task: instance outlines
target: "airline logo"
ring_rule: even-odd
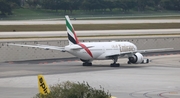
[[[78,44],[79,42],[77,38],[76,34],[72,25],[70,22],[70,20],[68,16],[65,16],[66,22],[66,26],[68,34],[68,38],[70,42],[74,44]]]
[[[45,80],[44,79],[42,75],[38,75],[38,82],[39,92],[44,95],[48,94],[50,91],[47,85]]]
[[[80,43],[77,37],[74,29],[71,23],[70,24],[70,20],[68,16],[65,16],[66,22],[66,26],[68,35],[69,43],[72,44],[77,44],[83,48],[89,55],[90,56],[93,58],[93,56],[91,52],[84,44]]]

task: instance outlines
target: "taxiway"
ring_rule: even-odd
[[[180,55],[169,55],[165,56],[149,56],[151,62],[148,64],[142,64],[130,65],[126,64],[127,60],[125,59],[119,59],[120,64],[121,62],[121,67],[115,68],[109,67],[109,65],[112,61],[107,60],[103,61],[94,61],[93,63],[94,65],[90,67],[85,67],[81,66],[81,62],[77,60],[57,60],[52,62],[44,61],[44,63],[30,61],[22,62],[6,62],[0,64],[1,69],[0,70],[0,97],[5,98],[27,98],[32,97],[38,92],[37,83],[37,74],[44,74],[46,80],[49,85],[55,84],[59,82],[68,81],[80,82],[87,81],[90,85],[94,87],[99,88],[100,85],[105,88],[105,90],[110,92],[114,96],[118,98],[179,98],[180,96]]]

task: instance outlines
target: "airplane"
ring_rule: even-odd
[[[71,23],[68,15],[65,16],[65,17],[67,33],[69,43],[70,44],[64,47],[55,46],[36,44],[38,45],[34,45],[16,44],[10,43],[9,45],[21,46],[37,48],[42,48],[47,50],[51,49],[54,50],[58,50],[62,52],[67,52],[79,58],[83,63],[82,65],[85,66],[92,66],[92,61],[95,60],[106,60],[110,59],[114,61],[109,65],[112,67],[119,67],[120,65],[121,64],[117,63],[118,58],[123,57],[128,58],[128,64],[134,64],[149,63],[150,61],[149,59],[145,59],[142,54],[143,53],[147,52],[162,51],[168,50],[173,48],[152,49],[142,50],[138,50],[135,44],[134,44],[130,42],[122,41],[124,42],[118,42],[114,41],[108,42],[81,42],[79,41],[72,24]]]

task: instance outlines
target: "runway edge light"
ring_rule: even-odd
[[[49,93],[50,93],[50,89],[49,91],[48,85],[47,85],[43,75],[38,75],[38,83],[39,93],[45,95]]]

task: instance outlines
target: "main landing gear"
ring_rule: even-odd
[[[114,57],[113,56],[113,60],[114,62],[110,64],[110,67],[120,67],[120,64],[118,63],[116,63],[118,59],[118,56]]]
[[[83,63],[83,66],[92,66],[92,63],[88,63],[87,62]]]
[[[81,65],[86,66],[92,66],[92,65],[91,61],[87,60],[79,59],[84,63]]]

